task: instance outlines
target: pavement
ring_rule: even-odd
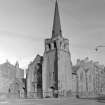
[[[105,100],[97,100],[83,99],[70,98],[72,97],[68,98],[56,98],[58,99],[53,98],[39,99],[10,99],[0,100],[0,105],[105,105]]]

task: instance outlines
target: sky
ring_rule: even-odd
[[[55,0],[0,0],[0,63],[6,62],[7,58],[13,65],[17,61],[19,61],[20,65],[20,67],[26,69],[29,63],[35,58],[37,54],[43,55],[44,51],[44,40],[51,37],[54,13],[55,4]],[[97,52],[94,50],[97,45],[105,45],[105,0],[58,0],[60,16],[61,23],[62,29],[63,37],[68,38],[70,43],[69,49],[70,49],[72,63],[75,64],[77,59],[83,59],[88,56],[90,60],[99,61],[101,65],[102,64],[105,64],[105,48],[100,48]]]

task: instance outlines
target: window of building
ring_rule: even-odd
[[[62,46],[62,42],[60,42],[60,48]]]
[[[49,44],[48,43],[49,49],[51,49],[51,45]]]
[[[83,81],[83,72],[81,72],[80,75],[80,81]]]
[[[66,49],[66,44],[64,44],[64,49]]]
[[[56,42],[54,42],[54,48],[57,48]]]

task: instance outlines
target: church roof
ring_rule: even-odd
[[[61,29],[60,19],[58,5],[57,0],[56,0],[55,7],[54,19],[53,24],[52,34],[52,38],[59,36],[62,36]]]

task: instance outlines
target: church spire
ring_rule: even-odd
[[[61,29],[60,18],[59,13],[57,0],[56,0],[55,7],[54,19],[53,23],[52,36],[52,37],[61,36],[62,36]]]

